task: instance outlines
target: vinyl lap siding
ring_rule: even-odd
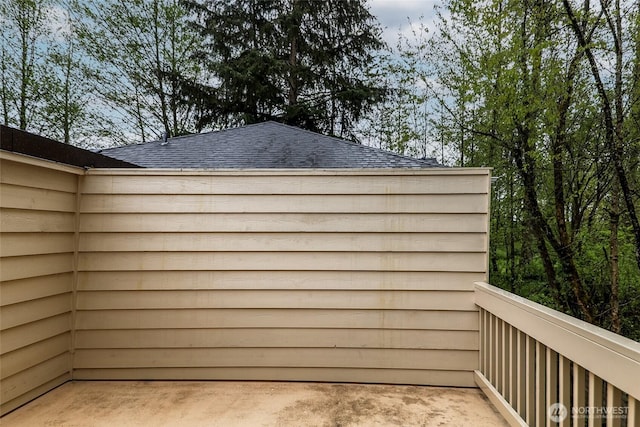
[[[472,282],[486,279],[489,173],[485,170],[450,170],[411,171],[191,172],[155,171],[91,171],[85,176],[81,199],[74,377],[80,379],[244,379],[373,382],[474,386],[472,371],[478,367],[478,317],[473,298]]]
[[[30,161],[26,163],[12,160],[13,156],[3,154],[0,164],[0,378],[1,415],[8,412],[71,378],[71,334],[72,290],[74,275],[75,232],[77,227],[76,211],[77,205],[76,196],[78,175],[82,170],[52,165],[46,162]]]
[[[374,382],[474,386],[472,374],[478,363],[478,317],[473,298],[472,282],[486,278],[487,219],[489,175],[486,170],[201,172],[92,170],[82,178],[82,193],[77,196],[79,170],[2,153],[1,194],[0,376],[3,414],[71,378],[82,379],[240,379]]]

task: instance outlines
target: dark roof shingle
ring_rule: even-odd
[[[166,144],[157,141],[102,150],[101,154],[149,168],[196,168],[213,169],[296,168],[421,168],[441,166],[433,159],[417,159],[323,135],[291,126],[274,122],[264,122],[220,131],[170,138]]]

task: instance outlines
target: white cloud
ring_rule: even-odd
[[[428,28],[432,28],[435,18],[435,13],[434,6],[440,4],[441,0],[370,0],[369,3],[371,13],[376,16],[383,29],[383,38],[390,46],[395,47],[400,34],[409,39],[413,39],[413,31],[419,27],[420,22],[424,23]]]
[[[50,33],[54,38],[59,40],[68,37],[71,33],[71,20],[68,11],[59,5],[54,5],[48,9],[46,13],[47,19],[46,26]]]

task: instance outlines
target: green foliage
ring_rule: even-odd
[[[94,95],[78,46],[77,34],[64,4],[54,0],[3,0],[0,4],[0,19],[3,29],[0,40],[0,103],[2,107],[2,124],[21,128],[65,142],[80,146],[95,146],[98,139],[113,136],[113,123]]]
[[[421,81],[426,89],[425,99],[438,101],[438,108],[430,108],[435,138],[452,153],[450,161],[459,166],[493,166],[496,178],[492,193],[490,276],[493,283],[544,304],[605,327],[615,328],[614,313],[619,305],[622,333],[637,339],[640,286],[640,272],[634,253],[640,242],[634,240],[630,214],[621,203],[613,204],[616,176],[600,97],[594,89],[593,70],[568,23],[568,15],[561,3],[512,0],[450,0],[445,2],[435,31],[430,38],[400,47],[403,66],[399,67],[398,79]],[[619,44],[623,62],[619,74],[622,84],[617,87],[611,70],[604,83],[611,99],[622,99],[622,108],[614,103],[614,117],[622,117],[620,137],[624,145],[626,174],[632,179],[634,203],[638,206],[639,116],[635,112],[640,111],[640,78],[640,39],[637,34],[640,13],[638,4],[623,1],[622,28],[627,29]],[[603,3],[592,10],[578,7],[580,20],[600,63],[616,64],[615,35],[599,7],[607,7],[608,17],[615,17],[618,13],[613,3]],[[620,227],[613,237],[610,219],[616,210],[619,205]],[[611,259],[612,242],[619,248],[618,264]],[[407,133],[399,122],[394,129],[401,135]],[[613,271],[619,278],[614,286]]]
[[[445,0],[434,29],[418,24],[412,38],[401,38],[396,50],[373,57],[383,48],[377,24],[362,0],[213,0],[203,1],[156,0],[0,0],[0,102],[2,122],[78,145],[101,138],[123,142],[217,127],[275,120],[346,138],[360,139],[403,154],[438,157],[443,163],[459,166],[492,166],[496,177],[491,196],[490,280],[495,284],[549,306],[640,340],[640,241],[634,210],[640,206],[640,5],[636,2],[554,2],[511,0]]]

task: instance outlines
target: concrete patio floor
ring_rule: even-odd
[[[255,382],[179,382],[160,381],[110,382],[70,382],[63,385],[0,419],[0,426],[86,427],[90,426],[346,426],[506,426],[506,423],[479,389],[382,385],[309,383]]]

